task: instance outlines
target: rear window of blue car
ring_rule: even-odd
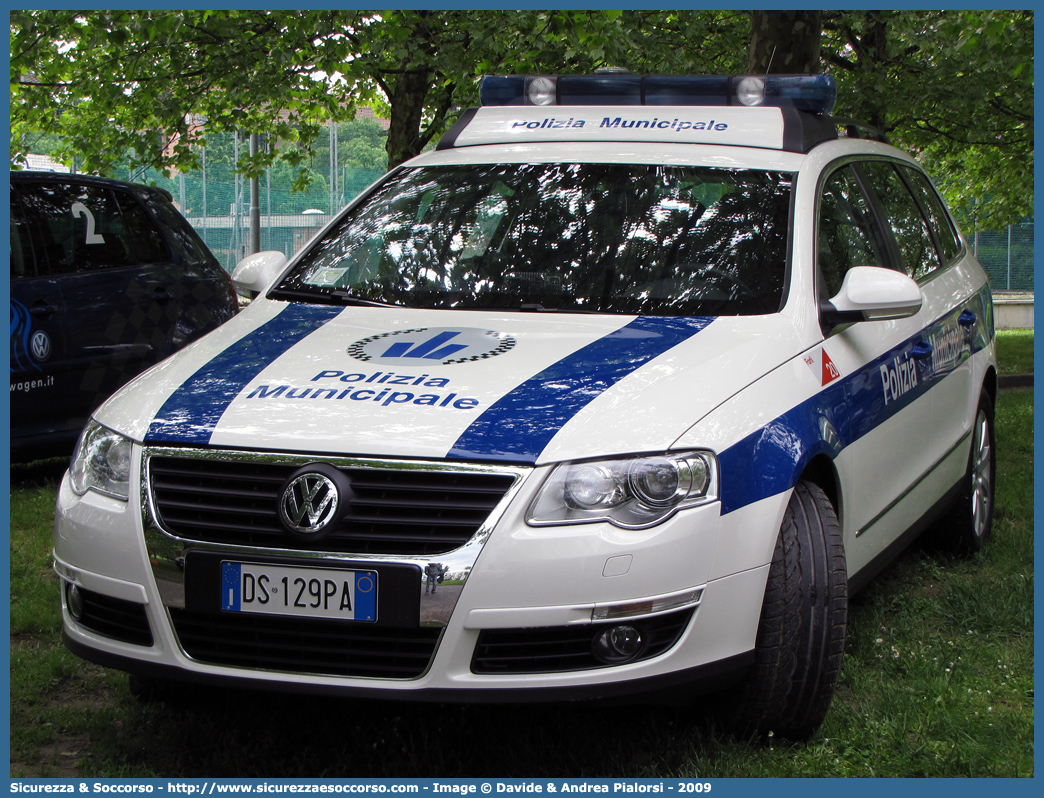
[[[130,193],[99,185],[77,183],[23,182],[17,187],[26,219],[38,232],[36,260],[54,275],[89,272],[162,262],[170,259],[169,250],[163,237],[139,202]]]

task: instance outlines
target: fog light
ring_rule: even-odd
[[[69,583],[66,591],[67,605],[69,612],[73,619],[79,622],[82,619],[84,607],[82,594],[79,588],[74,584]]]
[[[608,627],[595,637],[592,647],[592,652],[596,659],[605,664],[621,664],[635,659],[643,650],[644,642],[639,631],[636,627],[628,625]]]

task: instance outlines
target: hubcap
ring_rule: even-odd
[[[980,538],[985,534],[990,515],[992,496],[992,455],[989,432],[989,423],[984,411],[980,410],[977,416],[973,442],[972,479],[972,521],[975,535]]]

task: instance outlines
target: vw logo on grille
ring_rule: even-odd
[[[323,473],[307,472],[291,478],[282,493],[279,505],[279,515],[283,524],[292,532],[311,537],[325,532],[337,514],[340,502],[338,489],[334,481]]]

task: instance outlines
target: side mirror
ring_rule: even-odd
[[[820,308],[823,324],[828,328],[842,323],[873,320],[902,319],[916,314],[921,308],[923,296],[917,283],[905,274],[883,267],[859,266],[850,269],[846,274],[840,292],[829,300],[821,303]]]
[[[248,256],[240,261],[236,266],[232,274],[232,283],[237,293],[247,298],[253,298],[267,289],[281,273],[287,262],[287,258],[282,252],[274,251],[262,251]]]

